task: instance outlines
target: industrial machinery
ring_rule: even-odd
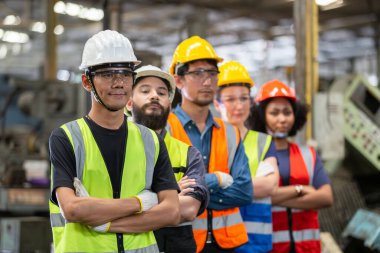
[[[314,128],[319,150],[326,167],[330,174],[335,197],[333,208],[321,210],[321,227],[331,232],[346,252],[373,252],[375,245],[379,245],[380,237],[375,235],[379,233],[379,226],[364,226],[365,223],[380,224],[380,189],[378,185],[380,178],[380,91],[377,87],[373,86],[361,75],[347,76],[335,80],[328,91],[319,93],[315,96],[313,110],[315,117]],[[359,240],[361,244],[355,246],[356,251],[348,251],[352,246],[351,240]],[[363,226],[367,229],[364,233],[357,233]],[[359,228],[359,224],[364,225]],[[354,229],[355,225],[358,229]]]
[[[0,141],[0,246],[0,252],[49,252],[52,240],[48,215],[48,201],[50,197],[50,167],[48,155],[48,139],[52,130],[69,121],[73,120],[86,114],[89,107],[89,99],[81,85],[72,83],[57,81],[27,81],[15,79],[10,79],[8,83],[0,84],[0,118],[1,122]],[[30,235],[29,240],[24,236]]]

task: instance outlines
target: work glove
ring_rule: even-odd
[[[274,173],[274,169],[272,165],[266,162],[260,162],[257,169],[255,177],[265,176],[270,174],[273,173]]]
[[[73,184],[75,189],[75,193],[77,197],[89,197],[89,195],[87,191],[81,182],[77,177],[74,177],[74,182]]]
[[[232,185],[234,181],[232,176],[229,174],[223,172],[219,172],[219,171],[214,173],[217,177],[219,185],[222,189],[225,189]]]
[[[150,209],[154,206],[158,204],[158,201],[157,194],[149,190],[144,190],[135,196],[139,201],[140,203],[140,212],[142,212],[146,211]]]
[[[89,197],[89,195],[87,191],[81,182],[77,177],[74,177],[74,182],[73,184],[75,189],[75,193],[77,197]],[[110,222],[97,226],[88,226],[88,227],[97,232],[101,233],[105,233],[107,232],[109,228],[111,223]]]

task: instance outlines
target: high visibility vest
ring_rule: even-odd
[[[167,131],[164,138],[164,139],[168,152],[171,163],[175,177],[177,182],[180,181],[186,172],[187,168],[188,151],[190,146],[187,144],[177,139],[172,137]]]
[[[306,210],[289,208],[292,220],[292,226],[290,229],[289,226],[287,208],[276,206],[272,206],[273,228],[273,248],[272,252],[280,253],[281,252],[289,252],[290,246],[291,236],[294,238],[296,253],[321,253],[319,222],[317,210]],[[289,145],[290,161],[290,185],[312,185],[316,160],[316,153],[313,148],[290,143]],[[283,183],[280,177],[280,185]]]
[[[240,213],[239,208],[230,208],[223,210],[217,210],[207,209],[194,220],[193,225],[193,231],[197,246],[197,252],[199,252],[203,249],[207,239],[208,225],[208,214],[212,220],[212,231],[211,231],[216,242],[221,248],[235,248],[247,242],[248,240],[247,234]],[[224,122],[217,118],[213,119],[222,127],[218,128],[213,126],[212,133],[210,159],[208,171],[209,173],[213,173],[219,171],[226,173],[230,173],[230,170],[240,139],[239,133],[237,129],[231,125]],[[168,118],[169,130],[174,138],[176,138],[190,145],[192,144],[177,116],[173,113],[171,113]]]
[[[166,133],[164,139],[168,152],[171,163],[175,177],[177,182],[181,180],[186,172],[188,167],[188,151],[190,146],[182,141],[179,140],[173,137],[167,132]],[[184,222],[179,224],[178,223],[177,227],[182,226],[190,226],[193,224],[190,222]]]
[[[236,253],[247,253],[249,252],[254,253],[269,252],[272,248],[272,226],[271,197],[265,197],[263,198],[253,198],[252,204],[246,206],[240,207],[242,217],[247,230],[249,241],[235,250]],[[270,135],[250,130],[249,130],[244,140],[244,144],[246,155],[247,155],[252,178],[254,178],[260,161],[263,161],[266,154],[270,146],[272,138]]]
[[[111,182],[105,162],[89,127],[84,119],[78,119],[61,126],[67,135],[72,145],[75,154],[77,175],[87,190],[90,196],[98,198],[104,198],[113,199],[113,192]],[[128,135],[126,147],[121,189],[120,198],[127,198],[135,195],[146,189],[150,189],[152,184],[153,174],[159,151],[159,144],[158,139],[155,133],[147,128],[137,124],[127,121],[128,131]],[[96,232],[87,226],[80,223],[68,222],[62,215],[58,206],[50,201],[50,216],[54,242],[54,253],[69,252],[118,252],[117,237],[116,233],[100,233]],[[133,253],[143,253],[158,252],[158,249],[153,232],[143,232],[145,233],[123,234],[123,240],[124,252]]]

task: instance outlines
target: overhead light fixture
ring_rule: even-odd
[[[12,31],[2,31],[0,34],[3,33],[1,37],[0,37],[3,41],[11,43],[25,43],[29,41],[29,35],[25,33]]]
[[[64,31],[64,26],[62,25],[57,25],[54,29],[54,33],[57,35],[61,35]]]
[[[35,22],[32,26],[31,30],[35,32],[42,33],[46,32],[46,26],[45,22]]]
[[[328,10],[336,8],[338,8],[344,5],[344,0],[316,0],[316,4],[321,7],[322,10]]]
[[[0,59],[4,59],[6,57],[8,49],[7,49],[6,45],[0,45]]]
[[[58,1],[54,6],[54,10],[56,13],[68,15],[75,17],[77,17],[93,21],[99,21],[103,19],[104,15],[104,13],[102,9],[93,8],[89,8],[75,3],[68,2],[66,3],[62,1]]]
[[[5,17],[3,21],[3,25],[19,25],[21,22],[21,18],[18,16],[13,15],[9,15]]]

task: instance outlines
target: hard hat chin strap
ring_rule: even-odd
[[[87,72],[86,74],[87,80],[88,80],[91,86],[91,91],[94,95],[96,101],[99,103],[105,108],[109,111],[113,112],[117,111],[119,111],[108,107],[101,99],[96,90],[95,86],[94,86],[92,77]]]

